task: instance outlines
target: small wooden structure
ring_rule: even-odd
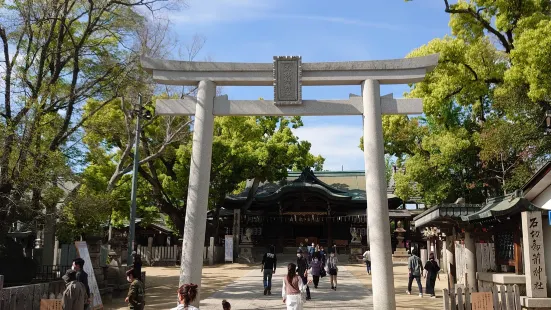
[[[486,309],[479,309],[474,306],[473,299],[473,293],[478,294],[467,288],[457,287],[450,291],[447,289],[443,289],[443,297],[444,301],[443,306],[444,310],[521,310],[520,297],[520,288],[516,285],[500,285],[502,286],[495,285],[488,290],[480,291],[483,292],[487,292],[491,294],[491,301],[485,305],[490,305],[490,308]]]

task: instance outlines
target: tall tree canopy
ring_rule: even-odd
[[[211,179],[209,195],[209,208],[215,210],[217,215],[225,197],[237,190],[240,184],[248,179],[254,179],[257,186],[260,181],[284,179],[288,170],[310,167],[321,170],[324,159],[320,156],[315,156],[310,153],[310,142],[301,141],[293,134],[292,129],[303,125],[300,117],[215,117]],[[145,125],[141,137],[140,157],[144,159],[159,154],[139,168],[141,180],[139,186],[139,216],[148,218],[146,215],[157,216],[158,211],[167,214],[176,229],[183,232],[192,142],[191,118],[185,117],[156,117]],[[86,133],[85,140],[91,151],[91,163],[84,172],[84,178],[94,184],[102,184],[95,189],[99,192],[111,190],[114,201],[123,201],[118,210],[114,209],[115,219],[120,221],[128,216],[129,186],[130,176],[124,174],[113,183],[113,175],[117,174],[117,168],[131,136],[127,130],[132,126],[124,126],[128,107],[117,102],[107,104],[106,113],[89,118],[85,125]],[[167,143],[166,135],[177,127],[179,137]],[[161,153],[157,152],[161,148],[165,148]]]
[[[156,10],[167,5],[179,5],[160,0],[89,0],[39,1],[16,0],[12,1],[0,1],[0,90],[0,237],[3,241],[9,228],[17,220],[28,221],[52,214],[62,194],[55,184],[71,177],[75,167],[82,164],[81,148],[75,147],[80,141],[82,124],[122,94],[120,90],[137,77],[133,75],[138,64],[139,55],[134,48],[142,43],[137,37],[147,21],[137,9]],[[84,114],[82,109],[85,102],[92,98],[97,102],[95,108]]]
[[[399,165],[405,167],[405,172],[396,176],[396,194],[405,199],[419,193],[428,204],[454,200],[459,197],[464,197],[471,202],[480,202],[489,196],[501,195],[519,188],[550,153],[551,142],[543,138],[541,126],[545,111],[551,108],[551,61],[551,2],[542,0],[504,0],[492,1],[482,0],[460,1],[451,4],[443,0],[443,11],[450,15],[450,25],[452,36],[436,39],[410,53],[407,57],[414,57],[440,53],[439,65],[421,82],[413,85],[407,96],[424,98],[424,116],[411,118],[403,116],[384,116],[383,124],[386,153],[396,157]]]

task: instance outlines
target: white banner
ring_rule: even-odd
[[[228,262],[228,261],[233,262],[233,235],[225,235],[225,261]]]

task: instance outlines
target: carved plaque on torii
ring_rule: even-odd
[[[274,91],[274,101],[275,105],[298,105],[302,104],[302,93],[301,86],[302,88],[301,78],[302,80],[301,56],[274,56],[273,69]]]

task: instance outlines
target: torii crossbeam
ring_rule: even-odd
[[[422,81],[425,75],[438,64],[438,54],[428,56],[405,59],[370,61],[303,63],[300,56],[288,56],[274,57],[273,63],[233,63],[170,61],[147,58],[142,58],[142,66],[151,73],[155,82],[171,85],[198,85],[197,98],[187,97],[183,99],[158,99],[156,105],[156,113],[162,115],[195,115],[192,152],[182,255],[180,283],[201,283],[201,278],[212,151],[214,115],[269,115],[273,116],[314,115],[363,115],[364,129],[364,152],[369,241],[372,255],[372,261],[373,293],[374,308],[384,310],[395,309],[394,285],[388,205],[387,199],[381,114],[422,114],[422,99],[393,99],[392,94],[380,97],[380,84],[407,84]],[[351,95],[345,100],[302,100],[302,85],[361,85],[361,96]],[[215,96],[217,86],[274,86],[274,101],[262,100],[229,100],[227,96]]]

